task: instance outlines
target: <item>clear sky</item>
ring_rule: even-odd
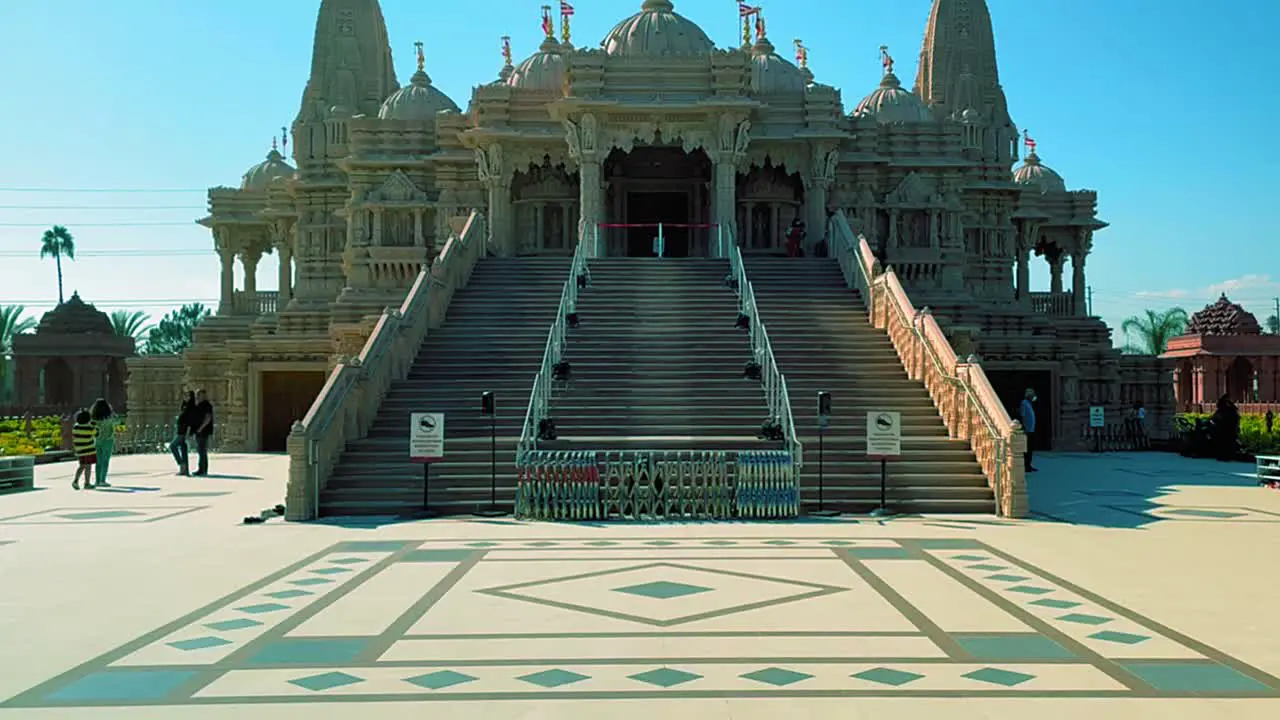
[[[183,301],[217,302],[218,265],[209,231],[190,223],[204,212],[204,187],[238,184],[242,172],[265,156],[273,137],[294,120],[309,64],[318,0],[0,0],[0,304],[21,303],[40,313],[57,301],[53,264],[38,259],[39,236],[50,224],[66,224],[76,237],[79,259],[65,266],[66,286],[103,309],[136,308],[158,316]],[[1280,56],[1272,33],[1280,23],[1280,3],[1273,0],[1122,0],[988,0],[994,20],[1001,76],[1015,122],[1038,140],[1043,161],[1063,174],[1071,188],[1099,190],[1101,216],[1112,226],[1097,234],[1088,270],[1095,311],[1114,325],[1147,307],[1198,309],[1224,290],[1263,319],[1280,293],[1280,241],[1275,212],[1280,163],[1271,134],[1280,110]],[[764,0],[769,36],[787,54],[793,37],[805,40],[817,79],[841,88],[847,110],[879,83],[878,46],[888,44],[906,84],[913,79],[930,0]],[[400,82],[413,71],[413,42],[426,42],[428,71],[438,85],[465,108],[472,86],[492,80],[500,67],[499,36],[510,33],[518,62],[540,43],[540,0],[382,0]],[[576,0],[574,43],[595,46],[615,22],[637,10],[641,0]],[[736,0],[676,0],[676,9],[697,22],[722,46],[737,43]],[[274,288],[275,260],[269,256],[259,269],[259,287]],[[1047,289],[1047,269],[1034,261],[1036,289]]]

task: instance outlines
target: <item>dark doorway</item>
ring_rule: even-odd
[[[261,437],[260,450],[267,452],[280,452],[287,450],[287,438],[294,422],[303,419],[326,381],[326,374],[321,371],[283,371],[279,372],[263,372],[261,376],[261,394],[260,401]]]
[[[998,371],[988,370],[987,374],[993,388],[1012,418],[1016,420],[1020,418],[1020,407],[1027,388],[1035,389],[1037,397],[1034,407],[1036,415],[1036,431],[1030,437],[1032,449],[1038,451],[1051,451],[1056,430],[1053,389],[1053,373],[1048,370],[1006,370]]]
[[[654,239],[658,234],[658,224],[663,224],[664,257],[689,257],[689,198],[687,192],[671,191],[643,191],[627,193],[627,224],[642,226],[628,228],[628,257],[655,257]],[[687,227],[672,227],[671,224],[682,225]]]
[[[44,366],[42,376],[42,404],[64,407],[68,407],[77,403],[75,396],[75,379],[73,371],[67,361],[61,358],[54,358]],[[86,403],[93,402],[91,398],[81,398],[79,402]]]

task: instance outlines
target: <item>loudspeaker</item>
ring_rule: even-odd
[[[830,392],[821,391],[817,394],[818,408],[818,414],[821,416],[825,415],[830,416],[832,409],[832,400]]]
[[[494,415],[496,412],[496,403],[494,393],[490,391],[486,391],[482,393],[481,402],[481,412],[485,415]]]

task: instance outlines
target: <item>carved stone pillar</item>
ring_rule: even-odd
[[[282,243],[276,247],[279,261],[278,276],[278,299],[277,310],[282,309],[292,296],[292,252],[286,244]]]
[[[1087,314],[1086,301],[1085,253],[1078,251],[1071,255],[1072,271],[1072,294],[1073,314],[1077,316],[1083,316]]]
[[[756,202],[745,202],[743,205],[744,214],[743,215],[742,237],[740,243],[743,248],[751,248],[754,244],[754,224],[753,219]]]
[[[719,122],[719,151],[714,155],[715,207],[716,221],[736,238],[738,234],[736,211],[736,186],[738,166],[745,158],[750,139],[749,131],[750,123],[744,120],[740,121],[729,115],[722,115]],[[717,256],[723,255],[723,248],[717,248]]]
[[[838,161],[838,151],[821,146],[816,148],[813,157],[813,166],[811,170],[811,181],[807,189],[806,204],[806,225],[807,232],[806,245],[809,250],[825,239],[827,220],[826,212],[831,188],[835,181]]]
[[[603,203],[602,152],[599,147],[598,120],[590,113],[585,113],[576,122],[564,120],[570,158],[579,165],[579,237],[591,237],[597,239],[593,247],[588,248],[588,255],[595,258],[605,253],[596,227],[601,221]]]
[[[424,220],[424,210],[420,208],[413,209],[414,223],[414,246],[421,248],[425,247],[425,240],[423,228]]]
[[[383,241],[384,211],[382,208],[377,208],[372,211],[372,246],[381,246],[385,243]]]
[[[899,224],[901,212],[897,209],[891,209],[889,212],[889,229],[888,248],[897,248],[900,243]]]
[[[572,221],[572,202],[560,202],[562,217],[561,227],[562,237],[562,246],[571,251],[576,251],[576,243],[573,242],[571,233]]]
[[[244,292],[247,300],[251,305],[256,302],[256,295],[257,291],[256,282],[256,271],[262,255],[261,250],[255,248],[244,251],[241,256],[241,261],[244,274]]]
[[[217,315],[228,315],[233,314],[234,282],[234,267],[235,253],[228,244],[223,244],[219,249],[221,267],[220,284],[220,295],[218,311]]]
[[[1030,283],[1029,272],[1030,252],[1029,248],[1019,248],[1017,253],[1016,278],[1016,287],[1019,304],[1025,308],[1029,308],[1031,303]]]
[[[1051,277],[1050,292],[1054,294],[1061,294],[1063,291],[1063,275],[1064,257],[1060,254],[1050,255],[1048,261],[1049,261]]]
[[[548,243],[545,230],[546,206],[546,202],[536,202],[534,208],[534,222],[535,226],[534,237],[534,252],[546,249]]]

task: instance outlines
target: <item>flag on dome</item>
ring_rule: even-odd
[[[1035,152],[1037,146],[1037,142],[1030,136],[1029,131],[1024,131],[1024,135],[1025,139],[1024,142],[1028,152],[1033,153]]]
[[[761,7],[757,6],[752,6],[739,0],[738,5],[740,17],[744,18],[760,13]]]
[[[559,7],[560,5],[560,13],[562,17],[574,16],[574,9],[573,5],[565,0],[560,0]]]

